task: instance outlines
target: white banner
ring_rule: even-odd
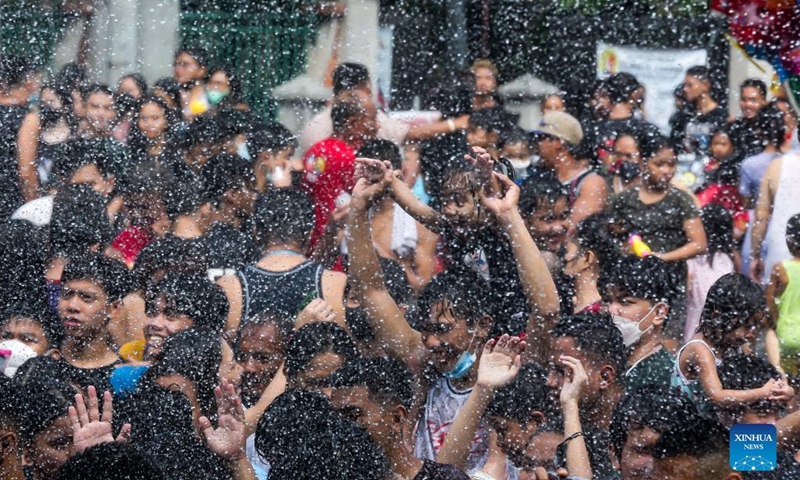
[[[669,119],[675,109],[673,93],[675,88],[684,81],[686,71],[691,67],[697,65],[707,65],[707,50],[655,50],[613,45],[599,42],[597,46],[597,76],[602,79],[621,71],[631,73],[646,87],[645,108],[645,119],[659,127],[665,134],[669,133]]]

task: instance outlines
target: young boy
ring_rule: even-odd
[[[768,307],[772,318],[778,321],[775,329],[780,346],[781,367],[790,375],[797,376],[800,354],[800,297],[800,214],[792,216],[787,223],[786,232],[786,242],[792,258],[776,264],[773,268],[770,281],[766,293]]]
[[[625,379],[626,391],[630,392],[639,387],[647,384],[670,385],[675,359],[662,345],[663,330],[670,313],[670,303],[675,295],[675,280],[666,263],[652,256],[643,258],[630,256],[624,258],[601,274],[598,284],[605,301],[609,303],[609,312],[613,315],[615,323],[622,334],[625,345],[630,349],[625,372],[621,372]]]

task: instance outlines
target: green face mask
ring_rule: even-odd
[[[210,90],[206,92],[206,94],[208,100],[211,105],[216,105],[224,99],[230,92],[224,91]]]

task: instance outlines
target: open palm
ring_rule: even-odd
[[[520,352],[525,348],[525,342],[516,337],[504,335],[497,340],[489,340],[485,346],[479,364],[477,382],[481,385],[495,389],[500,388],[510,383],[518,374],[521,364]]]
[[[233,385],[223,378],[220,385],[215,388],[215,397],[218,413],[217,427],[215,429],[207,417],[203,416],[199,421],[209,449],[220,456],[228,460],[236,460],[242,457],[245,451],[245,445],[244,410],[240,399],[236,393]]]
[[[73,443],[77,452],[79,452],[96,445],[115,441],[112,428],[113,410],[112,395],[107,391],[103,394],[103,409],[102,416],[100,415],[98,398],[95,387],[89,386],[87,390],[88,406],[82,394],[75,395],[75,406],[69,406],[68,415],[73,428]],[[122,442],[128,440],[131,428],[130,424],[125,424],[116,440]]]

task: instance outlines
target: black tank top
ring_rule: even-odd
[[[252,317],[266,311],[291,318],[295,317],[308,301],[318,298],[323,298],[322,291],[322,276],[325,266],[309,260],[289,270],[278,272],[265,270],[255,265],[251,265],[236,273],[242,286],[243,306],[241,325],[245,325]]]

